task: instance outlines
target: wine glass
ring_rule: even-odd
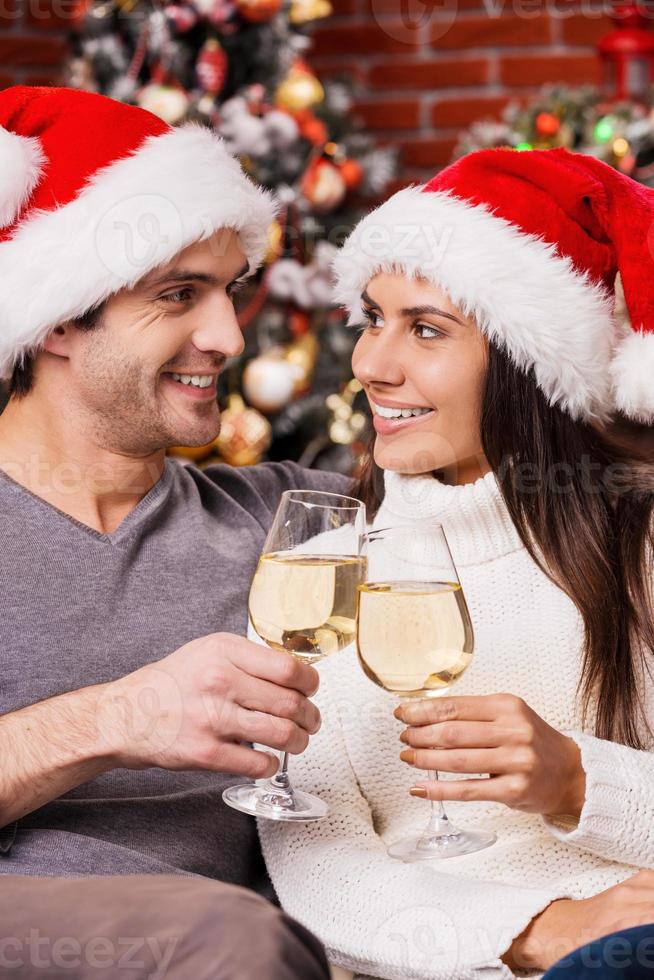
[[[271,648],[285,651],[304,663],[313,664],[353,643],[356,630],[357,587],[366,579],[367,563],[361,551],[366,525],[365,505],[358,499],[327,492],[290,490],[283,493],[252,582],[249,597],[249,619],[258,636]],[[315,796],[291,787],[288,771],[288,753],[283,753],[280,771],[262,784],[253,782],[231,786],[223,792],[223,801],[236,809],[257,816],[282,821],[310,821],[320,819],[328,813],[327,803]]]
[[[366,675],[382,688],[405,699],[425,699],[444,695],[471,663],[474,645],[473,627],[463,592],[442,525],[430,520],[370,531],[364,538],[368,564],[368,580],[359,586],[356,644],[359,661]],[[388,849],[389,855],[407,862],[466,854],[490,846],[496,839],[495,833],[459,829],[449,821],[442,801],[432,801],[430,821],[421,835],[394,842]],[[429,771],[429,779],[438,779],[438,773]]]

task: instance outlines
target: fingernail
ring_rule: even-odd
[[[403,720],[402,717],[402,704],[395,709],[393,713],[395,718],[399,720]]]
[[[404,743],[409,743],[408,731],[403,731],[400,736],[400,740]]]
[[[403,750],[400,754],[400,758],[405,762],[410,764],[414,764],[415,760],[415,751],[411,749],[406,749],[408,750]]]
[[[427,798],[427,792],[425,788],[421,787],[412,787],[409,792],[411,796],[422,798]]]

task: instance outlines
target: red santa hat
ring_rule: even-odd
[[[351,324],[361,320],[361,292],[377,272],[396,272],[425,279],[441,287],[465,316],[472,315],[489,340],[509,352],[515,364],[525,371],[533,366],[536,379],[551,405],[559,405],[575,418],[605,422],[616,408],[635,420],[654,423],[654,192],[592,157],[558,149],[516,152],[505,148],[478,151],[460,159],[425,184],[401,190],[359,222],[334,260],[336,299],[349,309]],[[615,308],[618,273],[630,322],[621,321]]]
[[[78,316],[124,287],[131,287],[148,272],[171,259],[186,246],[205,239],[223,227],[237,232],[252,273],[266,254],[268,228],[278,209],[271,195],[251,182],[216,133],[195,123],[174,129],[150,112],[92,93],[63,88],[16,86],[0,91],[0,377],[8,377],[23,354],[36,349],[53,327],[68,318]]]

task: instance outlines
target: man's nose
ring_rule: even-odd
[[[205,351],[218,351],[228,358],[237,356],[243,352],[245,343],[242,330],[238,322],[234,308],[229,297],[221,297],[207,305],[202,314],[202,321],[196,325],[193,333],[192,340],[197,349]]]

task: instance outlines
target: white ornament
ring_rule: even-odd
[[[275,412],[286,406],[293,396],[295,385],[295,371],[292,365],[283,359],[280,353],[269,352],[250,361],[245,368],[242,381],[243,392],[249,404],[264,412]]]

